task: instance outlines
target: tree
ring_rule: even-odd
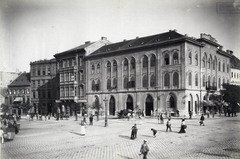
[[[99,102],[98,98],[96,98],[95,103],[94,101],[91,107],[92,109],[96,109],[97,111],[97,121],[99,121],[99,114],[101,107],[102,109],[102,104],[100,103]]]
[[[9,106],[5,104],[1,104],[1,112],[5,113],[9,113]]]
[[[238,102],[239,104],[240,102],[240,86],[233,85],[229,84],[223,84],[223,86],[224,90],[221,90],[221,94],[223,95],[223,100],[228,103],[230,104],[232,110],[239,110]]]

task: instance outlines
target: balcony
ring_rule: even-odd
[[[211,92],[215,92],[217,89],[216,82],[213,82],[211,86],[211,84],[208,80],[206,83],[206,90]]]
[[[76,70],[77,70],[77,66],[71,66],[67,67],[62,67],[60,68],[60,72],[63,71]]]

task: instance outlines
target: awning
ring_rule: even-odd
[[[21,97],[16,97],[13,102],[14,103],[19,103],[23,101],[23,98]]]
[[[214,103],[211,101],[207,100],[203,100],[203,106],[214,106]]]

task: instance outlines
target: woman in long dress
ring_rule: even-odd
[[[182,119],[181,126],[179,133],[186,133],[185,128],[186,130],[186,126],[185,119]]]

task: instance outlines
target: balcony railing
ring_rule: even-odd
[[[216,82],[213,82],[211,86],[210,84],[211,84],[208,80],[206,83],[206,90],[211,91],[216,91],[217,89]]]

